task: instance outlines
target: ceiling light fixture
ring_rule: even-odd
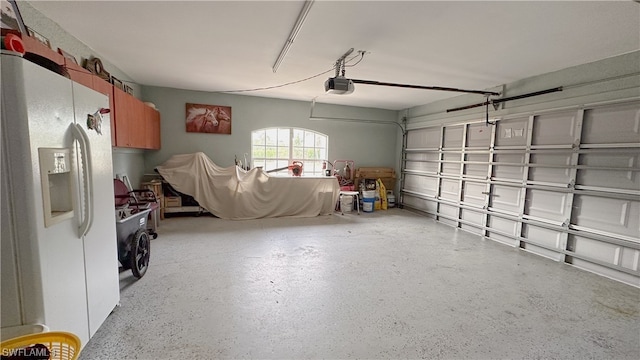
[[[275,74],[283,61],[293,43],[302,27],[303,24],[310,9],[314,2],[314,0],[308,0],[310,1],[305,1],[304,5],[297,19],[295,24],[290,33],[277,59],[274,64],[272,69]]]

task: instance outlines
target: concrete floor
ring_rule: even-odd
[[[228,221],[206,216],[171,218],[162,221],[159,238],[152,242],[151,266],[143,279],[135,282],[129,272],[121,273],[121,303],[82,352],[81,359],[113,359],[316,358],[339,359],[345,358],[542,359],[640,359],[640,289],[629,286],[466,233],[404,210],[394,209],[359,215],[351,214],[298,219],[286,218],[243,221]]]

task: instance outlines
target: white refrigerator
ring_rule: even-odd
[[[108,113],[98,116],[100,109],[109,109],[108,97],[76,83],[65,77],[3,50],[1,61],[2,106],[1,111],[1,227],[1,321],[3,340],[13,334],[25,332],[34,324],[43,324],[51,330],[72,332],[80,338],[84,347],[119,302],[119,283],[115,221],[110,120]]]

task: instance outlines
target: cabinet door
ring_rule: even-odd
[[[132,110],[130,120],[129,129],[130,147],[145,149],[146,147],[146,140],[148,131],[145,116],[145,106],[143,102],[136,98],[128,94],[128,99],[131,103],[131,108]]]
[[[147,135],[146,148],[151,149],[160,149],[161,145],[161,141],[160,139],[161,135],[160,130],[160,114],[157,110],[152,108],[148,106],[145,106],[145,117],[147,124]]]
[[[132,96],[117,88],[113,87],[114,114],[111,116],[115,123],[115,146],[122,147],[132,147],[130,135],[131,131],[131,122],[130,120],[134,111],[133,107],[135,105],[131,100]]]
[[[120,147],[126,147],[144,149],[159,148],[159,113],[145,105],[142,101],[113,86],[113,108],[115,113],[112,117],[115,123],[115,146]],[[157,144],[150,140],[154,133],[158,134]],[[148,108],[154,112],[149,112]]]

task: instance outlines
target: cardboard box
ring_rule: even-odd
[[[181,201],[181,197],[171,196],[165,196],[165,207],[180,207],[182,206]]]

